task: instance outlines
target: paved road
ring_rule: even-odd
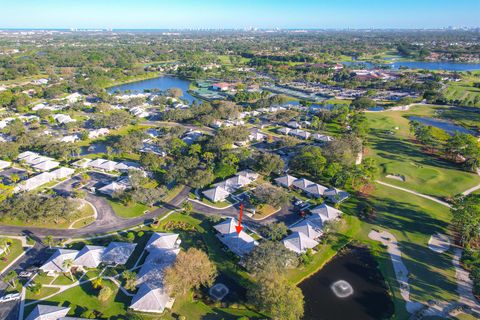
[[[11,235],[32,235],[38,237],[52,236],[58,238],[92,237],[115,231],[129,228],[138,225],[155,218],[177,208],[188,196],[190,188],[186,187],[168,203],[157,209],[145,215],[131,219],[127,219],[117,216],[109,204],[104,198],[89,194],[86,199],[96,207],[98,214],[97,220],[93,223],[83,228],[77,229],[53,229],[33,227],[0,226],[0,234]]]

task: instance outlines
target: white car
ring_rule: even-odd
[[[21,295],[20,293],[10,293],[12,294],[8,294],[0,298],[0,303],[12,301],[20,299]]]

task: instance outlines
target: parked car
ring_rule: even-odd
[[[0,303],[12,301],[20,299],[21,295],[20,293],[10,293],[12,294],[8,294],[0,298]]]
[[[33,274],[33,272],[25,271],[21,271],[23,272],[20,272],[18,276],[21,278],[30,278]]]

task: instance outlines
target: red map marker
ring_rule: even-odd
[[[241,234],[240,233],[243,229],[242,225],[241,225],[243,213],[243,203],[241,203],[240,206],[239,214],[238,225],[235,227],[236,229],[237,234]]]

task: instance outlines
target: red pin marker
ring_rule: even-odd
[[[242,225],[241,225],[243,213],[243,203],[241,203],[239,209],[240,209],[239,212],[239,216],[238,225],[235,227],[236,229],[237,234],[241,234],[240,233],[243,229]]]

